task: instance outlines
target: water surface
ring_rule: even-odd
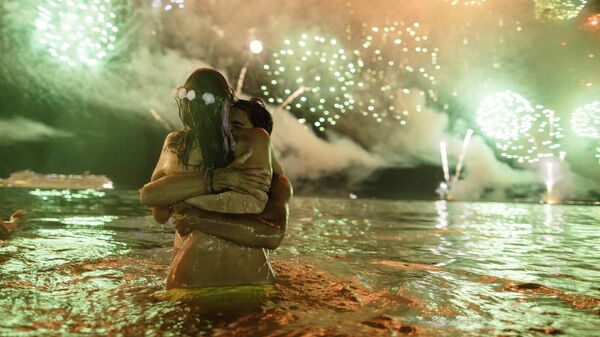
[[[0,336],[79,335],[253,335],[280,336],[309,334],[328,336],[418,335],[426,336],[538,336],[549,334],[568,336],[599,336],[600,326],[600,207],[573,205],[548,205],[505,203],[482,203],[324,199],[296,197],[293,202],[289,230],[280,248],[270,254],[279,276],[278,282],[262,296],[249,296],[250,289],[230,290],[228,296],[214,290],[209,300],[166,300],[162,291],[171,254],[173,232],[171,227],[154,224],[146,209],[138,205],[136,191],[92,191],[0,189],[0,217],[6,219],[15,208],[26,208],[29,222],[9,240],[0,241]]]

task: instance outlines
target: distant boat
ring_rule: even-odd
[[[107,177],[103,175],[93,175],[88,172],[84,172],[84,174],[80,175],[50,174],[42,174],[34,172],[30,170],[24,170],[12,173],[7,179],[0,179],[0,187],[35,188],[70,189],[114,189],[113,182]]]

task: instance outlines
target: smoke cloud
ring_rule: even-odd
[[[516,185],[543,184],[543,178],[537,170],[512,167],[496,158],[494,149],[478,134],[474,120],[474,113],[480,100],[491,92],[513,88],[536,101],[553,108],[566,120],[573,107],[598,95],[597,86],[583,86],[579,83],[600,82],[600,71],[592,71],[589,54],[600,56],[599,45],[586,45],[581,33],[574,28],[563,34],[565,24],[539,23],[534,20],[532,1],[488,1],[482,6],[451,6],[443,1],[382,1],[380,6],[373,6],[370,1],[320,1],[314,0],[279,2],[275,5],[273,1],[220,1],[186,2],[186,9],[167,12],[151,8],[149,1],[137,4],[129,22],[125,23],[114,57],[103,67],[90,70],[64,68],[48,55],[47,50],[35,46],[35,36],[28,32],[36,18],[35,1],[3,1],[1,14],[7,18],[2,27],[6,39],[0,59],[6,67],[2,70],[3,80],[11,85],[44,92],[44,96],[54,97],[73,104],[90,104],[149,117],[153,110],[177,128],[180,124],[171,90],[182,83],[190,72],[197,68],[210,66],[222,71],[233,85],[242,65],[248,61],[250,66],[244,92],[250,95],[259,93],[261,64],[286,36],[295,36],[306,31],[318,31],[343,38],[348,26],[360,27],[363,22],[375,25],[387,24],[391,21],[420,22],[430,28],[429,38],[440,48],[441,71],[435,89],[441,98],[439,103],[428,101],[419,93],[430,88],[416,86],[411,88],[412,95],[400,95],[399,106],[420,106],[419,111],[411,111],[406,127],[390,121],[379,123],[351,112],[322,138],[298,122],[290,112],[271,105],[275,124],[272,139],[287,173],[295,179],[313,180],[344,171],[359,181],[378,168],[441,165],[438,142],[447,141],[450,163],[455,163],[460,151],[463,136],[467,126],[476,130],[466,157],[464,175],[453,191],[457,198],[478,199],[485,191],[494,190],[492,198],[502,198],[501,192]],[[68,137],[69,132],[22,117],[0,120],[0,142],[32,141],[50,137]],[[584,195],[590,189],[599,188],[578,175],[593,179],[600,171],[590,155],[589,165],[563,165],[561,182],[569,196]],[[262,39],[267,50],[261,55],[250,59],[246,44],[253,38]],[[582,157],[577,155],[566,159],[579,163]],[[570,48],[564,48],[557,39],[563,39]],[[444,102],[450,102],[450,110],[442,109]],[[332,19],[332,12],[344,13]],[[94,112],[81,108],[81,114]],[[233,15],[242,12],[250,15]]]
[[[0,119],[0,145],[7,145],[12,143],[23,142],[40,141],[48,138],[65,137],[70,137],[71,134],[51,127],[45,124],[22,117],[18,116],[11,119]]]
[[[363,178],[375,169],[384,165],[386,161],[377,155],[368,151],[348,138],[337,134],[331,134],[327,141],[316,136],[311,129],[298,122],[296,118],[287,111],[272,106],[271,110],[274,121],[274,128],[272,134],[272,142],[280,155],[281,161],[288,175],[292,178],[314,180],[340,171],[352,170],[356,179]],[[356,177],[357,173],[361,176]]]

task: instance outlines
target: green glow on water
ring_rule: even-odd
[[[46,200],[50,197],[61,197],[67,200],[87,199],[92,198],[102,197],[106,195],[104,191],[89,189],[85,190],[52,189],[48,190],[36,189],[29,192],[29,194],[39,197]]]
[[[32,265],[37,269],[44,269],[62,265],[69,262],[91,259],[99,259],[118,254],[124,254],[129,251],[123,243],[114,241],[115,232],[110,230],[91,230],[58,228],[40,229],[33,232],[34,237],[30,238],[25,237],[14,239],[12,244],[0,248],[0,255],[10,253],[18,253],[21,259],[14,259],[9,263],[3,265],[3,273],[12,274],[20,278],[27,274]],[[15,247],[20,247],[19,251],[14,251]],[[14,273],[24,273],[19,275]]]
[[[114,216],[106,216],[86,217],[79,216],[75,217],[66,217],[60,221],[68,225],[96,226],[101,226],[112,221],[118,217]]]
[[[361,336],[391,335],[390,331],[362,324],[370,318],[384,316],[432,336],[541,335],[537,332],[553,328],[568,337],[591,336],[597,327],[600,300],[596,281],[600,276],[597,232],[600,221],[600,208],[592,206],[527,204],[326,199],[296,197],[291,206],[290,225],[282,245],[270,257],[285,268],[277,270],[282,281],[267,291],[260,287],[163,292],[172,250],[172,230],[154,224],[146,212],[140,214],[135,191],[109,191],[102,197],[65,200],[61,193],[44,200],[38,195],[18,190],[7,190],[2,200],[21,203],[33,202],[32,206],[39,214],[9,240],[0,243],[0,336],[22,332],[25,336],[50,335],[136,335],[143,331],[148,335],[162,335],[166,330],[176,335],[215,335],[217,330],[224,335],[243,329],[288,335],[295,331],[321,331],[332,328],[334,333]],[[351,306],[335,309],[323,298],[328,294],[335,298],[349,296]],[[207,316],[208,309],[214,309],[223,315]],[[103,205],[98,210],[87,205]]]

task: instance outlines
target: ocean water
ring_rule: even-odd
[[[408,201],[355,200],[297,197],[293,200],[289,228],[282,245],[270,255],[278,277],[276,284],[268,289],[211,289],[190,298],[168,298],[163,290],[171,252],[173,231],[170,227],[154,224],[146,209],[138,205],[136,191],[50,190],[0,189],[0,217],[6,220],[15,208],[25,208],[28,213],[28,222],[10,240],[0,241],[0,336],[88,336],[92,335],[155,336],[206,335],[227,336],[540,336],[548,334],[566,336],[600,336],[600,206]]]

